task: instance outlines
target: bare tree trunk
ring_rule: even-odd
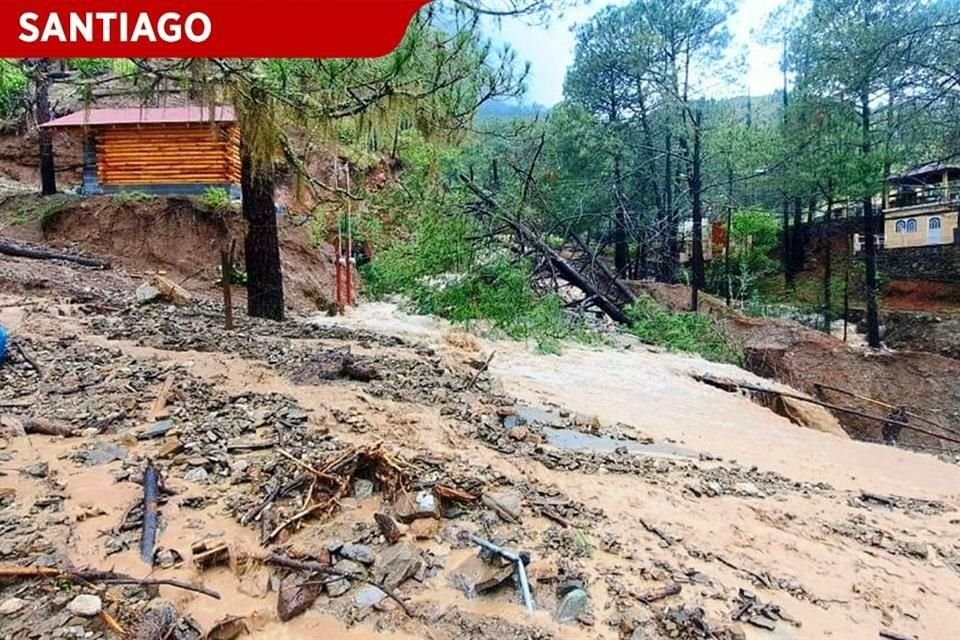
[[[865,289],[867,336],[869,347],[876,348],[881,347],[877,276],[877,269],[876,224],[874,214],[872,198],[869,193],[865,193],[863,201],[863,256],[865,264]],[[871,113],[868,96],[865,91],[861,96],[861,152],[865,161],[872,151],[870,136]]]
[[[822,311],[823,315],[824,329],[825,333],[830,333],[832,321],[832,267],[833,252],[832,247],[832,235],[830,232],[830,222],[828,218],[822,223],[823,232],[820,239],[826,244],[823,249],[824,253],[823,266],[823,306]],[[829,212],[832,208],[832,197],[827,199],[827,211]]]
[[[629,259],[629,250],[626,225],[627,225],[626,214],[624,202],[623,185],[620,154],[614,158],[615,190],[615,225],[614,234],[615,256],[615,272],[622,277],[628,267]]]
[[[662,243],[661,272],[661,280],[668,283],[676,280],[679,261],[678,233],[676,215],[674,208],[674,183],[672,149],[672,137],[669,131],[665,135],[665,182],[664,186],[665,200],[665,212],[664,227],[661,231]]]
[[[276,213],[274,201],[274,176],[272,164],[268,162],[264,168],[255,167],[248,148],[242,148],[242,162],[241,185],[243,200],[243,213],[248,225],[245,241],[245,264],[248,281],[248,312],[250,316],[282,321],[284,317],[284,300]]]
[[[805,260],[805,256],[802,203],[800,197],[795,197],[793,201],[793,226],[791,238],[791,267],[794,278],[803,271]]]
[[[792,246],[790,226],[790,219],[789,202],[785,194],[782,207],[781,262],[787,288],[792,288],[794,281],[794,276],[792,254]]]
[[[47,58],[39,58],[36,62],[34,73],[35,101],[35,118],[38,126],[51,121],[51,115],[49,95],[50,81],[49,75],[51,60]],[[55,163],[51,130],[40,126],[38,135],[39,141],[40,175],[41,181],[41,194],[45,196],[52,195],[57,193],[55,170]]]
[[[692,288],[691,311],[698,312],[698,292],[705,287],[705,267],[703,247],[702,179],[701,174],[702,157],[701,140],[702,113],[697,109],[694,119],[694,123],[692,158],[692,169],[690,173],[689,181],[692,203],[692,239],[691,260],[692,276],[691,280]]]

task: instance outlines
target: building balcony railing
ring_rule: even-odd
[[[940,186],[925,186],[911,189],[891,195],[888,200],[887,210],[944,204],[960,203],[960,183],[952,183],[946,187]]]

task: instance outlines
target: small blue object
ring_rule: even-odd
[[[0,364],[2,364],[4,360],[6,351],[7,333],[3,326],[0,324]]]

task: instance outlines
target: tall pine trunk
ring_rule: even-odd
[[[831,332],[832,316],[832,293],[833,259],[832,236],[830,231],[831,223],[829,219],[829,214],[833,205],[832,197],[828,197],[827,202],[827,207],[828,217],[823,221],[822,226],[821,241],[824,242],[823,275],[823,306],[822,310],[824,326],[824,330],[827,334]]]
[[[803,222],[803,212],[801,198],[796,196],[793,201],[793,227],[791,237],[791,267],[794,278],[803,271],[805,260],[805,250]]]
[[[702,118],[701,110],[697,110],[694,117],[694,122],[692,158],[692,166],[689,179],[689,185],[692,203],[691,207],[692,217],[692,246],[691,250],[692,286],[691,311],[697,312],[699,308],[698,299],[699,293],[705,286],[705,267],[703,247],[702,179],[701,174],[702,156],[701,132]]]
[[[794,277],[792,253],[792,246],[790,226],[790,210],[788,201],[785,194],[782,206],[782,223],[781,246],[781,262],[787,288],[792,288],[794,281]]]
[[[35,118],[38,126],[51,121],[51,115],[49,95],[50,81],[49,75],[51,62],[49,58],[38,58],[34,71],[35,105]],[[41,190],[42,195],[46,196],[56,194],[57,190],[52,135],[51,129],[39,127],[39,147]]]
[[[664,187],[665,201],[665,215],[662,231],[661,280],[672,284],[676,279],[679,262],[679,248],[677,222],[674,201],[674,189],[675,179],[673,166],[672,139],[671,133],[667,131],[665,135],[664,173],[665,177]]]
[[[863,257],[865,265],[865,288],[867,337],[869,346],[878,349],[881,345],[877,277],[877,253],[876,238],[877,226],[874,213],[872,198],[870,192],[865,192],[863,200],[863,222],[862,231],[864,239],[863,246]],[[864,93],[861,97],[860,113],[861,119],[861,154],[866,162],[872,150],[870,135],[871,113],[868,94]]]
[[[627,231],[627,219],[624,201],[623,182],[620,156],[618,152],[614,160],[615,184],[615,223],[614,234],[615,256],[615,268],[618,276],[623,276],[628,268],[629,258],[629,249]]]
[[[276,213],[274,201],[274,174],[271,162],[254,163],[248,148],[242,148],[242,162],[241,185],[243,201],[242,206],[243,214],[247,222],[247,231],[245,241],[245,267],[247,272],[248,312],[250,316],[282,321],[284,317],[284,299]]]

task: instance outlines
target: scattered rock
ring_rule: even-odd
[[[409,526],[408,532],[415,540],[421,540],[432,539],[438,534],[440,527],[440,522],[435,519],[420,519],[412,522]]]
[[[143,283],[136,289],[134,294],[137,304],[146,304],[158,300],[161,295],[161,291],[149,283]]]
[[[95,595],[87,594],[83,594],[75,597],[67,606],[68,610],[75,615],[86,617],[90,617],[98,615],[102,609],[102,603],[101,598]]]
[[[0,615],[5,616],[15,614],[25,607],[29,602],[23,599],[14,597],[6,600],[0,605]]]
[[[358,500],[363,500],[371,498],[373,496],[375,487],[373,482],[365,479],[356,479],[353,484],[353,496]]]
[[[485,492],[482,497],[482,502],[487,506],[494,510],[505,522],[512,523],[516,523],[520,522],[520,515],[522,507],[522,499],[519,492],[512,490],[500,491]]]
[[[49,473],[49,465],[45,462],[38,462],[28,466],[23,469],[23,473],[32,477],[41,479],[47,477]]]
[[[589,599],[586,591],[580,588],[574,588],[566,594],[559,605],[555,617],[559,623],[572,622],[587,612],[589,605]]]
[[[173,421],[170,419],[164,419],[153,424],[137,435],[137,438],[143,440],[159,437],[164,435],[173,428]]]
[[[399,496],[394,504],[394,511],[398,520],[405,523],[409,523],[421,518],[435,518],[437,515],[437,504],[432,492],[426,491],[421,491],[413,498],[406,494]]]
[[[193,468],[183,475],[184,480],[200,484],[206,484],[209,480],[209,473],[202,467],[197,466]]]
[[[395,588],[410,578],[414,577],[423,567],[424,563],[419,551],[408,543],[392,546],[384,553],[381,565],[376,573],[376,580],[389,588]]]
[[[514,573],[514,565],[490,564],[486,562],[479,556],[471,556],[457,567],[451,575],[450,580],[454,587],[463,592],[469,598],[473,598],[480,594],[497,587],[512,577]]]
[[[338,597],[349,591],[351,587],[351,582],[345,578],[333,580],[325,584],[325,589],[330,597]]]
[[[312,606],[322,591],[322,586],[318,584],[292,583],[285,580],[278,593],[277,608],[277,613],[280,620],[285,622],[299,615]]]
[[[371,565],[375,563],[376,557],[372,550],[368,546],[360,544],[354,544],[352,543],[343,545],[338,552],[341,557],[367,565]]]
[[[81,458],[84,464],[90,466],[98,466],[110,463],[119,460],[125,460],[128,454],[125,448],[113,443],[106,442],[102,442],[94,445],[84,451]]]
[[[386,595],[383,591],[376,587],[371,585],[367,585],[358,590],[354,595],[354,601],[356,605],[362,609],[373,607],[383,601]]]

